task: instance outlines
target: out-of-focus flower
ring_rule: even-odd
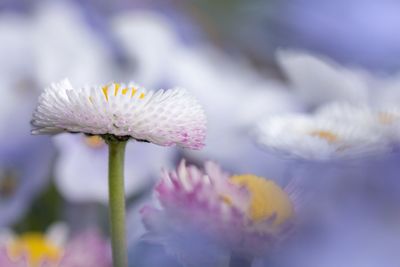
[[[398,114],[395,108],[378,108],[366,103],[356,104],[344,102],[321,105],[313,114],[292,114],[284,116],[272,116],[261,123],[255,132],[258,143],[268,152],[290,160],[293,177],[299,177],[297,185],[314,198],[311,204],[307,206],[309,214],[320,214],[312,219],[314,224],[324,225],[334,218],[345,217],[350,207],[355,210],[360,210],[368,209],[371,213],[377,210],[387,209],[390,203],[398,193],[399,184],[395,175],[398,171],[395,166],[398,159],[396,151],[398,147]]]
[[[374,111],[373,116],[374,121],[377,126],[378,130],[382,130],[389,139],[391,141],[398,146],[400,145],[400,106],[396,105],[397,106],[391,106],[383,107]]]
[[[190,88],[203,105],[208,119],[207,146],[198,152],[185,151],[185,156],[193,160],[214,160],[219,162],[225,167],[234,172],[240,173],[250,169],[259,176],[267,175],[266,170],[280,169],[276,163],[253,144],[248,134],[253,125],[268,114],[278,114],[298,111],[302,108],[291,93],[279,84],[269,81],[243,60],[234,60],[212,47],[200,45],[182,50],[175,57],[172,63],[167,69],[171,83]],[[277,168],[269,168],[272,164]],[[207,81],[207,86],[204,86],[204,81]]]
[[[0,86],[1,90],[0,107],[0,226],[5,226],[13,223],[24,215],[35,197],[45,188],[49,181],[50,171],[54,150],[50,140],[46,137],[37,139],[31,137],[29,131],[29,122],[34,105],[34,100],[37,96],[35,92],[35,84],[32,73],[32,59],[29,46],[24,38],[29,38],[27,19],[21,16],[1,12],[0,17],[0,57],[9,63],[0,66]]]
[[[176,144],[184,147],[196,149],[202,148],[205,136],[206,120],[204,112],[194,97],[189,94],[187,90],[179,88],[169,90],[149,91],[132,83],[127,85],[116,83],[100,86],[85,87],[75,89],[67,79],[45,89],[40,98],[38,106],[33,116],[34,134],[54,134],[66,131],[100,135],[109,134],[117,136],[127,136],[137,140],[151,142],[159,145],[168,146]]]
[[[9,63],[6,68],[0,66],[0,84],[12,80],[18,85],[33,81],[41,87],[53,80],[58,80],[66,76],[78,84],[95,83],[101,83],[110,80],[111,68],[113,61],[111,53],[99,36],[96,36],[96,32],[89,28],[81,11],[70,1],[44,1],[34,6],[30,16],[24,16],[6,12],[2,13],[0,17],[1,47],[1,54],[5,61]],[[59,29],[64,29],[61,35]]]
[[[28,18],[11,12],[2,12],[0,15],[0,52],[1,56],[7,64],[0,65],[0,83],[3,89],[9,87],[13,87],[19,91],[25,91],[26,89],[25,85],[33,79],[34,70],[33,65],[34,58],[30,44],[30,42],[25,41],[31,37]]]
[[[115,16],[112,21],[113,30],[127,54],[129,74],[146,84],[155,86],[169,84],[177,84],[185,88],[189,88],[202,104],[208,117],[207,146],[199,152],[184,151],[184,156],[197,161],[212,159],[220,162],[225,166],[236,172],[252,169],[259,175],[264,175],[268,164],[274,165],[271,160],[254,145],[248,135],[248,130],[254,123],[267,114],[283,113],[301,109],[299,103],[291,93],[279,84],[271,82],[261,75],[243,59],[234,60],[211,46],[203,45],[183,45],[179,37],[171,26],[171,22],[161,15],[142,10]],[[163,47],[155,46],[156,43],[163,43]],[[138,35],[145,37],[137,40]],[[206,79],[207,85],[203,85]],[[238,154],[244,155],[238,158]]]
[[[179,39],[170,21],[164,16],[159,13],[141,10],[120,13],[111,19],[111,28],[116,38],[122,49],[124,58],[121,67],[115,75],[121,79],[132,78],[140,82],[146,87],[157,87],[167,80],[168,69],[175,59],[176,54],[180,53],[180,49],[184,49],[179,43]]]
[[[363,125],[366,127],[373,127],[371,119],[373,118],[373,113],[371,107],[365,104],[361,104],[357,105],[344,102],[331,102],[333,103],[326,104],[321,106],[315,110],[315,114],[317,118],[323,118],[345,123],[350,123],[358,125]]]
[[[19,139],[20,143],[17,147],[13,146],[5,146],[3,143],[0,153],[0,226],[6,226],[18,220],[26,211],[29,207],[33,198],[37,196],[44,188],[48,184],[49,180],[51,162],[54,155],[54,149],[50,144],[48,138],[33,139],[28,137],[24,139]]]
[[[364,127],[360,125],[336,121],[321,117],[316,117],[297,114],[282,116],[273,116],[259,124],[256,133],[256,137],[259,144],[266,149],[270,151],[274,151],[288,157],[312,160],[335,160],[360,158],[390,151],[386,138],[379,132],[374,131],[373,127]]]
[[[185,253],[185,239],[189,236],[197,236],[205,246],[210,246],[220,248],[218,253],[224,251],[250,260],[256,257],[261,257],[270,249],[275,246],[287,236],[294,222],[295,204],[289,193],[282,189],[272,181],[249,174],[245,175],[230,176],[222,171],[216,164],[209,162],[205,164],[205,171],[199,169],[194,166],[187,167],[183,160],[177,170],[169,173],[165,171],[161,180],[156,188],[157,198],[161,204],[162,210],[147,205],[141,210],[145,225],[149,232],[144,239],[164,245],[166,250],[175,255],[183,262],[187,264],[196,262],[196,258],[204,262],[213,260],[202,255],[196,255],[195,251],[189,252],[190,258]],[[219,255],[208,255],[216,261],[224,259],[224,254]],[[225,253],[225,260],[229,255]]]
[[[400,95],[400,90],[398,90],[400,82],[398,75],[386,76],[350,66],[340,65],[328,58],[318,55],[299,51],[287,50],[280,50],[277,54],[277,61],[289,81],[289,85],[292,89],[295,95],[311,108],[316,108],[320,105],[339,102],[357,106],[364,105],[376,108],[383,108],[389,105],[397,105]]]
[[[59,156],[57,159],[55,167],[55,182],[61,194],[69,200],[75,202],[89,201],[107,202],[108,198],[107,163],[107,157],[108,153],[107,146],[103,140],[97,136],[87,136],[62,134],[54,138],[55,145],[59,150]],[[175,151],[171,148],[166,149],[156,146],[148,146],[143,143],[139,142],[132,146],[128,143],[126,151],[125,180],[125,192],[128,197],[138,193],[150,187],[159,170],[164,166],[170,166],[172,162]]]
[[[35,85],[33,71],[33,59],[29,43],[25,41],[30,37],[29,32],[28,21],[25,17],[18,15],[5,12],[0,14],[0,56],[7,64],[0,65],[0,84],[2,96],[0,99],[0,146],[4,143],[14,143],[18,145],[21,136],[26,137],[29,131],[28,121],[35,102],[31,100],[36,97],[35,90]]]
[[[233,60],[216,49],[206,45],[183,45],[178,36],[174,31],[169,20],[162,16],[150,12],[136,11],[116,16],[112,21],[112,26],[128,57],[129,66],[133,66],[133,75],[147,84],[156,85],[163,84],[177,84],[185,88],[190,88],[191,92],[198,98],[204,107],[208,119],[207,146],[199,152],[184,151],[185,157],[198,161],[211,159],[219,161],[225,166],[236,172],[252,169],[257,175],[264,175],[268,164],[275,165],[270,158],[266,159],[267,155],[263,153],[253,144],[248,136],[248,130],[254,123],[267,114],[283,113],[300,110],[301,106],[292,94],[281,85],[271,82],[255,71],[253,67],[242,59]],[[136,36],[143,36],[142,32],[146,32],[145,37],[136,42]],[[155,43],[164,43],[163,47],[154,46]],[[203,86],[206,79],[208,86]],[[244,155],[239,159],[238,154]]]
[[[368,74],[362,70],[345,68],[325,58],[318,57],[310,54],[288,50],[282,50],[277,53],[277,60],[283,71],[289,80],[289,86],[293,89],[295,94],[306,104],[312,107],[318,106],[327,102],[336,102],[341,101],[356,104],[367,102],[369,95]]]
[[[0,249],[0,265],[6,267],[43,267],[47,266],[68,267],[91,267],[93,266],[106,267],[111,267],[111,251],[108,242],[104,240],[98,232],[94,230],[88,230],[68,239],[66,235],[65,229],[58,229],[54,227],[49,232],[45,234],[38,232],[28,232],[19,236],[12,234],[4,235]]]
[[[46,85],[55,80],[59,80],[65,77],[69,77],[73,83],[81,85],[85,84],[102,83],[109,81],[111,78],[111,67],[113,63],[111,52],[96,32],[90,28],[84,17],[83,11],[71,1],[46,1],[37,5],[30,22],[32,37],[30,43],[35,62],[34,69],[38,83],[41,87]]]
[[[378,107],[394,106],[398,106],[400,102],[400,73],[396,73],[395,75],[391,75],[379,76],[375,77],[374,81],[373,81],[372,85],[375,90],[370,94],[372,94],[371,99],[371,104]]]
[[[330,159],[340,157],[351,157],[378,152],[389,152],[388,143],[396,141],[397,131],[398,106],[390,98],[398,99],[394,96],[399,94],[396,86],[397,78],[384,78],[359,69],[343,67],[327,59],[310,54],[288,50],[284,50],[277,53],[278,62],[287,76],[294,92],[308,107],[314,111],[314,115],[298,115],[283,117],[275,116],[260,124],[258,141],[266,147],[275,150],[286,151],[284,154],[302,158],[315,159]],[[324,132],[323,135],[309,135],[315,131]]]
[[[385,106],[377,105],[366,106],[368,105],[353,105],[346,103],[334,103],[322,106],[315,112],[317,117],[336,121],[338,123],[354,125],[369,128],[373,131],[381,134],[382,138],[387,138],[387,141],[398,145],[400,138],[400,110],[399,106],[387,103],[389,104]]]

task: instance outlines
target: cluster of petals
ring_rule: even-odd
[[[52,266],[63,267],[90,267],[94,266],[103,267],[111,267],[111,251],[109,243],[100,235],[98,231],[92,229],[81,233],[68,240],[61,240],[64,238],[54,233],[45,235],[40,233],[33,232],[29,233],[25,233],[20,236],[11,236],[8,239],[2,240],[0,248],[0,266],[5,267],[48,267]]]
[[[345,103],[331,103],[333,104],[326,105],[318,109],[316,113],[318,117],[326,118],[347,124],[356,125],[369,129],[377,134],[380,134],[380,137],[390,143],[398,143],[400,130],[400,110],[397,105],[389,104],[384,106],[380,105],[379,106],[359,105],[352,105]]]
[[[80,88],[74,88],[68,80],[64,80],[45,89],[39,99],[39,103],[33,115],[32,124],[34,128],[32,132],[36,134],[54,134],[66,131],[100,135],[109,134],[117,136],[128,136],[137,140],[145,141],[164,146],[177,145],[188,148],[197,149],[202,148],[205,138],[206,118],[203,110],[196,100],[186,89],[176,88],[168,90],[149,91],[132,83],[126,84],[112,83],[102,86],[88,86]]]
[[[177,235],[185,229],[191,229],[197,233],[201,233],[222,246],[246,257],[257,257],[284,239],[292,228],[294,220],[294,194],[287,192],[270,180],[252,175],[231,176],[221,170],[219,166],[212,162],[206,162],[203,170],[193,166],[187,166],[183,160],[176,171],[164,172],[162,178],[154,190],[161,205],[161,209],[151,206],[145,206],[142,211],[144,223],[149,232],[154,234],[160,243],[165,243],[165,236],[176,234]],[[162,245],[172,246],[168,243]]]
[[[386,123],[393,123],[395,116],[393,112],[379,113],[382,111],[375,111],[365,106],[358,106],[342,104],[330,104],[319,109],[313,114],[292,114],[272,116],[259,123],[255,131],[255,137],[258,143],[266,150],[278,153],[290,158],[296,158],[312,160],[330,160],[353,159],[371,156],[385,153],[391,150]]]
[[[257,125],[255,132],[255,140],[266,150],[278,153],[291,158],[313,160],[352,159],[391,152],[399,145],[400,127],[400,110],[398,106],[399,93],[397,79],[384,79],[360,69],[344,67],[326,58],[290,50],[278,51],[277,60],[295,93],[306,105],[310,113],[298,113],[282,115],[268,116]]]

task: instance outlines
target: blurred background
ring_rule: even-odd
[[[126,189],[128,205],[128,230],[132,261],[139,261],[141,266],[159,266],[150,260],[160,251],[136,244],[144,231],[138,211],[144,202],[152,201],[152,187],[159,177],[161,168],[173,169],[182,158],[199,165],[206,160],[215,160],[230,173],[252,173],[275,180],[283,185],[295,175],[321,176],[323,165],[312,171],[296,168],[297,163],[264,151],[257,146],[249,133],[260,120],[270,115],[311,112],[324,103],[344,99],[348,102],[370,102],[371,95],[381,88],[391,88],[388,98],[399,100],[400,38],[400,2],[395,0],[170,0],[135,1],[131,0],[70,0],[58,1],[0,0],[0,176],[0,227],[16,234],[29,231],[44,232],[56,223],[63,222],[72,233],[95,227],[107,237],[107,148],[101,140],[76,134],[64,134],[54,137],[30,136],[30,119],[40,93],[45,87],[64,78],[69,78],[74,86],[133,80],[150,90],[182,86],[193,92],[205,108],[209,122],[207,145],[204,150],[196,152],[131,142],[127,150]],[[327,214],[310,211],[315,219],[295,239],[269,259],[267,266],[398,266],[399,260],[394,250],[400,243],[400,209],[396,179],[399,175],[397,156],[385,155],[372,164],[363,162],[340,176],[344,184],[336,185]],[[320,68],[307,61],[293,71],[281,51],[309,54],[328,63],[338,74],[335,83],[331,83],[332,74],[318,83],[313,82],[313,70],[317,78]],[[366,177],[366,173],[380,180],[359,188],[355,178],[349,187],[347,178]],[[361,72],[368,77],[361,81],[369,93],[357,93],[352,74]],[[359,198],[339,213],[331,208],[347,206],[352,195],[360,193],[367,198]],[[385,177],[390,181],[386,184],[381,182]],[[334,224],[333,220],[348,223]],[[340,68],[349,69],[351,75]],[[357,201],[369,204],[360,205]]]

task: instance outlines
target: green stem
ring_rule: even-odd
[[[108,171],[109,179],[109,205],[111,232],[112,249],[113,267],[127,267],[127,257],[125,233],[125,202],[124,179],[124,162],[126,141],[117,141],[113,140],[107,142],[109,146],[109,167]]]

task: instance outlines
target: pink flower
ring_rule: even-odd
[[[174,235],[185,235],[188,231],[193,233],[200,234],[212,243],[242,257],[249,258],[260,257],[286,237],[292,228],[295,213],[294,194],[286,191],[270,180],[248,174],[235,176],[231,176],[221,170],[215,163],[207,162],[203,171],[194,166],[186,166],[183,160],[177,170],[170,172],[164,171],[162,178],[155,190],[157,198],[161,205],[161,209],[146,205],[142,210],[142,214],[145,225],[149,232],[145,237],[149,240],[163,244],[168,251],[180,246],[169,241],[177,239],[170,236]],[[170,251],[180,255],[181,251]]]

